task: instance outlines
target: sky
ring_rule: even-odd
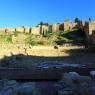
[[[95,0],[0,0],[0,27],[9,27],[26,26],[34,26],[41,22],[41,21],[51,23],[55,23],[64,21],[66,19],[70,19],[72,21],[77,17],[81,19],[88,20],[90,16],[91,19],[95,19]]]

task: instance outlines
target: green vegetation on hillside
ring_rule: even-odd
[[[12,43],[12,35],[8,34],[2,34],[4,35],[0,35],[0,42],[3,43]]]
[[[74,30],[76,31],[68,31],[66,32],[62,31],[54,32],[46,31],[48,32],[43,32],[43,34],[41,35],[33,35],[30,33],[22,33],[18,31],[14,32],[11,34],[5,33],[1,33],[0,36],[0,43],[6,43],[21,44],[25,44],[34,46],[35,45],[54,45],[58,44],[59,45],[63,45],[65,43],[84,43],[85,39],[85,36],[83,31],[79,30]]]
[[[35,39],[31,36],[27,37],[24,41],[26,45],[27,44],[32,46],[37,45],[37,43]]]

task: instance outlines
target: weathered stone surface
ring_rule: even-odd
[[[14,80],[9,81],[7,80],[0,80],[0,95],[16,95],[16,89],[18,85],[18,83]]]
[[[38,35],[40,34],[40,27],[38,26],[34,27],[31,27],[31,34]]]
[[[13,80],[7,81],[7,79],[4,83],[5,88],[7,86],[8,86],[12,87],[17,85],[19,84],[15,81],[17,80]]]
[[[37,82],[36,85],[34,95],[55,95],[56,91],[55,90],[55,85],[54,87],[55,82],[50,82],[46,81],[48,82]]]
[[[16,95],[13,91],[13,90],[10,86],[10,88],[5,89],[0,92],[0,95]]]
[[[15,30],[19,32],[24,32],[24,27],[17,27]]]
[[[55,92],[56,92],[55,88],[54,84],[55,86],[55,82],[24,82],[20,83],[22,82],[17,82],[14,80],[1,80],[0,83],[0,95],[56,95]]]
[[[71,83],[76,82],[74,81],[79,81],[80,77],[80,75],[78,73],[74,72],[70,72],[68,73],[64,73],[63,78],[66,82]]]
[[[4,81],[2,80],[0,80],[0,91],[3,89],[4,85]]]
[[[95,71],[91,71],[90,74],[93,80],[95,81]]]
[[[15,28],[6,28],[6,32],[9,33],[13,33],[15,30]]]
[[[18,95],[33,95],[35,88],[34,90],[35,84],[33,83],[25,83],[21,85],[17,88]]]
[[[49,26],[49,31],[54,32],[58,32],[59,30],[59,24],[53,24]]]
[[[30,33],[31,31],[30,32],[30,27],[25,27],[24,25],[24,32],[26,33]]]
[[[92,77],[85,76],[81,76],[78,74],[74,72],[68,72],[70,73],[66,73],[63,75],[63,79],[57,84],[58,89],[57,87],[58,91],[58,95],[94,95],[95,91],[95,84],[91,78]]]
[[[5,32],[5,28],[0,28],[0,34],[1,32],[4,33]]]

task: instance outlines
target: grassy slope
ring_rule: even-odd
[[[71,43],[76,42],[76,43],[80,42],[81,43],[83,42],[85,37],[84,38],[83,34],[84,36],[83,31],[71,31],[73,32],[68,31],[66,32],[62,31],[58,31],[58,32],[49,33],[45,33],[45,34],[39,36],[33,35],[29,33],[12,32],[14,33],[11,34],[5,33],[0,33],[0,43],[4,44],[4,43],[8,44],[9,43],[17,44],[21,44],[36,45],[53,45],[57,44],[61,45],[65,43]]]

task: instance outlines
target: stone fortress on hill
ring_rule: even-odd
[[[27,33],[30,33],[35,35],[39,35],[44,33],[45,32],[51,31],[51,32],[66,31],[64,32],[69,31],[74,31],[76,29],[85,31],[86,36],[88,40],[93,42],[94,44],[95,42],[95,21],[91,20],[87,21],[81,20],[79,20],[75,22],[70,22],[70,20],[68,19],[66,20],[64,20],[64,21],[60,23],[56,23],[50,24],[41,22],[41,23],[36,26],[32,27],[25,27],[25,26],[13,28],[0,28],[0,32],[11,33],[15,32],[16,31]]]

